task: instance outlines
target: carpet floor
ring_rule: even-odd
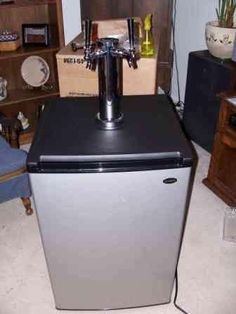
[[[228,206],[201,183],[202,179],[206,177],[209,164],[210,155],[200,147],[196,146],[199,159],[184,237],[179,264],[179,290],[178,303],[190,314],[236,314],[236,244],[228,242],[222,240],[224,212]],[[78,313],[69,311],[57,311],[54,306],[54,302],[41,243],[35,214],[29,217],[24,214],[24,209],[20,200],[13,200],[0,205],[0,314],[55,314]],[[180,312],[171,304],[165,305],[135,309],[125,310],[91,312],[91,313],[130,314],[172,314]],[[83,313],[89,314],[90,312],[77,311]]]

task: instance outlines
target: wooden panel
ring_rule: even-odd
[[[50,53],[56,53],[59,49],[59,47],[57,46],[52,46],[48,47],[21,47],[14,51],[9,52],[0,52],[0,60],[3,59],[7,60],[7,59],[11,58],[11,59],[15,58],[31,56],[32,55],[42,55],[40,54],[45,52]]]
[[[21,34],[22,24],[25,23],[47,23],[49,22],[47,5],[40,5],[42,6],[38,6],[18,7],[20,8],[15,7],[1,8],[0,6],[0,29],[7,29],[17,31]]]
[[[60,47],[63,47],[65,44],[64,32],[63,17],[62,2],[61,0],[57,0],[57,22],[56,22],[58,30],[59,43]],[[50,10],[49,13],[49,18],[50,16],[51,12]],[[49,8],[51,9],[50,5]]]
[[[48,12],[50,24],[50,29],[51,35],[52,45],[56,45],[61,47],[61,49],[64,45],[64,34],[63,21],[62,8],[61,1],[57,0],[57,4],[53,4],[48,6]]]
[[[98,19],[96,20],[103,19],[120,18],[130,16],[134,15],[133,14],[133,0],[81,0],[81,14],[82,20],[89,18],[93,20]]]
[[[15,8],[19,7],[36,6],[36,5],[39,6],[45,4],[52,4],[57,2],[59,0],[32,0],[15,0],[14,3],[6,4],[2,4],[1,3],[0,8],[4,9],[11,8],[15,7]]]
[[[16,89],[8,90],[8,97],[2,101],[0,103],[0,111],[7,110],[8,110],[8,114],[10,112],[17,112],[21,110],[16,111],[13,105],[17,105],[19,103],[25,103],[29,101],[35,101],[47,98],[52,96],[56,96],[59,94],[57,85],[54,89],[46,90],[42,90],[41,88],[25,89]]]

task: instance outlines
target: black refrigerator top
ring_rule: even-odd
[[[166,95],[149,95],[147,96],[124,96],[120,99],[121,103],[121,109],[124,114],[124,121],[120,129],[114,130],[104,130],[100,128],[95,118],[99,108],[98,98],[94,97],[68,98],[56,98],[47,101],[38,126],[27,160],[27,167],[29,172],[86,172],[109,171],[130,171],[134,170],[188,167],[192,165],[192,149],[182,130],[176,114]]]

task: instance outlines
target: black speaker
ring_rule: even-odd
[[[198,51],[189,53],[188,69],[183,120],[185,130],[190,139],[191,139],[209,152],[211,152],[212,147],[217,124],[220,105],[220,97],[216,96],[221,92],[232,89],[235,85],[236,79],[236,64],[230,60],[225,61],[215,58],[207,51]]]

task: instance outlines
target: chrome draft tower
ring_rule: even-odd
[[[119,46],[119,40],[115,38],[103,38],[99,39],[95,42],[91,42],[92,21],[87,19],[84,25],[84,35],[85,39],[84,50],[84,58],[87,62],[86,69],[95,70],[98,64],[99,95],[99,111],[97,114],[96,118],[102,128],[108,130],[118,129],[123,121],[123,115],[121,111],[119,98],[122,94],[121,79],[122,58],[127,60],[129,67],[137,68],[137,57],[134,42],[134,18],[128,18],[127,21],[128,26],[129,46],[128,50]]]

